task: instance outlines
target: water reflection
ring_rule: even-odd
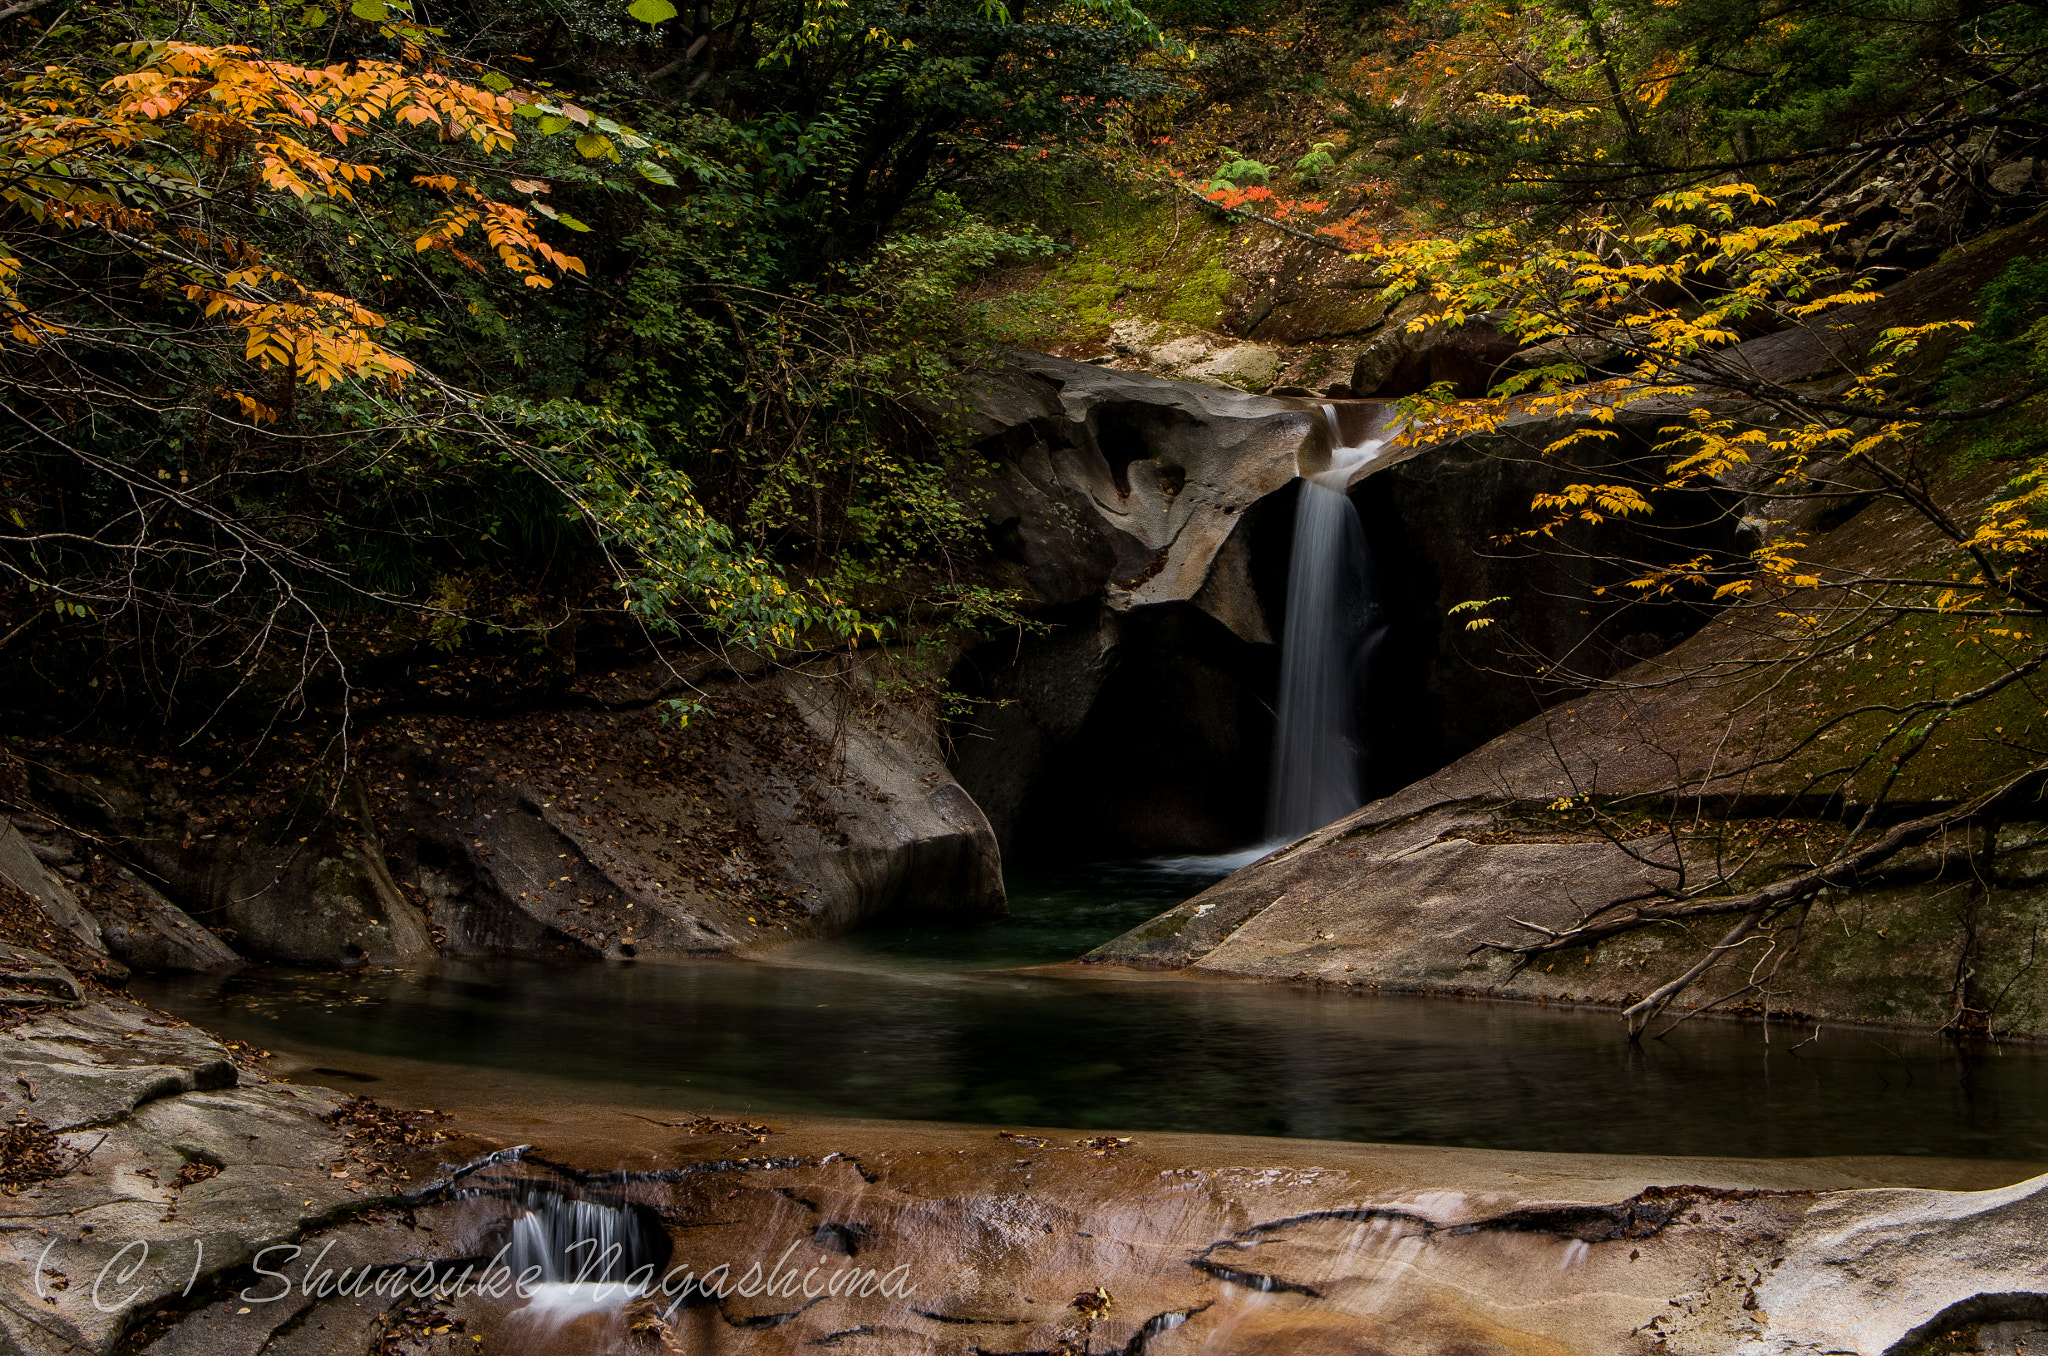
[[[155,981],[156,1000],[209,1028],[276,1048],[302,1044],[636,1086],[654,1099],[704,1111],[816,1114],[1159,1131],[1236,1133],[1557,1151],[1775,1156],[1914,1153],[2015,1159],[2048,1157],[2048,1068],[2033,1048],[2006,1048],[1966,1059],[1938,1041],[1831,1029],[1796,1053],[1766,1049],[1755,1026],[1696,1022],[1661,1043],[1628,1046],[1613,1015],[1513,1005],[1192,982],[1131,983],[921,970],[851,972],[710,961],[704,964],[556,967],[525,963],[452,964],[427,972],[338,975],[259,970],[217,980]]]

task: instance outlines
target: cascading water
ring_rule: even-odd
[[[530,1356],[553,1356],[554,1351],[584,1353],[619,1349],[616,1316],[623,1306],[655,1289],[668,1251],[657,1230],[624,1206],[571,1197],[550,1189],[533,1189],[516,1196],[503,1263],[511,1276],[518,1278],[526,1304],[507,1318],[507,1330]]]
[[[1279,708],[1267,826],[1272,841],[1287,842],[1348,814],[1362,803],[1359,749],[1353,719],[1356,677],[1381,633],[1363,527],[1346,491],[1350,479],[1385,447],[1391,432],[1376,425],[1371,435],[1356,445],[1345,444],[1334,407],[1325,404],[1322,411],[1333,443],[1331,467],[1304,478],[1297,505],[1284,628]]]
[[[660,1261],[658,1249],[645,1224],[621,1206],[563,1196],[552,1191],[527,1192],[512,1223],[506,1266],[515,1274],[536,1273],[541,1284],[629,1284],[629,1277]]]

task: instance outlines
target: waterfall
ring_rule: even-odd
[[[1361,444],[1346,445],[1333,406],[1322,406],[1333,446],[1331,468],[1303,478],[1296,513],[1284,627],[1279,707],[1268,815],[1269,838],[1287,842],[1352,812],[1363,802],[1359,769],[1362,759],[1353,720],[1357,676],[1380,632],[1363,527],[1345,491],[1351,477],[1378,454],[1392,433],[1378,426]]]
[[[535,1271],[541,1284],[612,1284],[624,1289],[630,1276],[659,1261],[659,1248],[642,1221],[622,1206],[565,1197],[552,1191],[530,1191],[523,1196],[520,1212],[512,1219],[507,1265],[515,1275]]]
[[[654,1291],[668,1256],[666,1239],[635,1211],[625,1205],[578,1198],[542,1185],[521,1190],[513,1198],[503,1265],[517,1282],[525,1303],[504,1318],[513,1348],[532,1356],[565,1356],[630,1349],[621,1314],[627,1304]]]

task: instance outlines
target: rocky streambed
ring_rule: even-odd
[[[1925,1159],[1750,1160],[1511,1153],[1210,1136],[806,1118],[718,1118],[600,1097],[564,1083],[397,1061],[345,1071],[238,1047],[83,982],[46,955],[15,946],[6,951],[6,1111],[0,1328],[9,1351],[38,1353],[771,1352],[1492,1353],[2013,1351],[2048,1320],[2038,1290],[2048,1251],[2048,1182],[2033,1165]],[[575,1284],[578,1260],[618,1244],[613,1288]],[[365,1076],[397,1111],[349,1095]]]

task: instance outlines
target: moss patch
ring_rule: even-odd
[[[1155,194],[1107,191],[1101,202],[1085,209],[1072,228],[1069,253],[1052,266],[1018,277],[1015,289],[978,303],[984,321],[995,336],[1007,342],[1050,350],[1103,343],[1118,319],[1150,319],[1178,329],[1207,330],[1218,325],[1234,280],[1226,259],[1232,231],[1196,205]]]

